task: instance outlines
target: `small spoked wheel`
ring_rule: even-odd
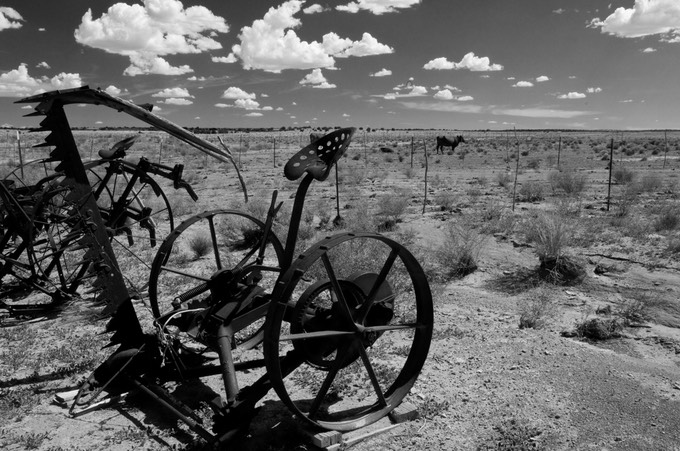
[[[326,238],[307,250],[283,276],[277,285],[265,325],[264,355],[268,373],[277,394],[295,415],[318,427],[342,431],[349,431],[375,422],[399,405],[414,384],[425,362],[432,336],[433,314],[431,294],[425,274],[413,255],[401,245],[382,235],[369,233],[356,234],[346,233]]]
[[[177,323],[186,323],[219,301],[212,296],[227,298],[237,296],[246,304],[258,295],[260,303],[264,301],[264,295],[270,294],[280,273],[280,263],[283,258],[283,246],[271,231],[263,245],[265,223],[247,214],[233,210],[213,210],[191,217],[178,226],[161,245],[153,262],[149,282],[149,301],[154,318],[165,320],[174,315]],[[256,314],[238,327],[234,338],[236,346],[248,343],[249,348],[261,342],[266,305],[253,305],[262,310],[262,314]]]

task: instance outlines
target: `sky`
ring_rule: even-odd
[[[680,0],[343,0],[334,2],[225,0],[124,0],[120,2],[76,0],[0,0],[0,126],[36,126],[36,118],[23,118],[33,106],[13,103],[18,99],[41,92],[90,85],[135,103],[154,103],[154,112],[184,127],[346,127],[450,129],[680,129]],[[102,107],[68,106],[67,111],[71,125],[84,127],[145,125]]]

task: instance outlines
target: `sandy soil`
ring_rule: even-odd
[[[556,311],[544,329],[519,329],[521,306],[540,289],[525,281],[539,263],[532,247],[519,233],[497,233],[487,237],[478,259],[479,269],[465,278],[444,280],[431,272],[435,314],[435,329],[427,363],[407,400],[418,408],[420,418],[350,446],[357,450],[440,449],[453,450],[495,449],[680,450],[680,280],[676,258],[661,256],[659,238],[647,237],[645,242],[620,240],[570,247],[570,253],[579,257],[587,274],[583,282],[569,286],[550,285],[549,298]],[[190,449],[197,438],[141,395],[130,395],[126,401],[74,418],[66,410],[52,403],[53,394],[74,388],[109,351],[97,349],[108,337],[95,335],[103,322],[65,321],[63,316],[0,329],[4,373],[0,381],[0,401],[6,412],[0,414],[0,448],[9,450]],[[430,204],[422,215],[421,181],[405,176],[405,163],[388,165],[382,176],[367,177],[358,196],[351,190],[342,198],[343,214],[351,210],[359,197],[374,198],[402,187],[413,187],[411,202],[398,228],[414,232],[418,260],[434,260],[433,250],[443,239],[446,225],[479,203],[507,202],[508,191],[489,182],[502,167],[487,168],[472,156],[465,159],[465,168],[453,175],[447,171],[461,163],[452,156],[434,157],[446,163],[432,168],[429,176],[447,180],[430,188]],[[245,437],[228,449],[261,450],[312,449],[307,433],[273,394],[268,395]],[[624,328],[620,337],[604,341],[591,341],[572,336],[576,324],[588,318],[612,318],[630,299],[639,298],[641,292],[654,299],[648,321]],[[268,154],[249,161],[244,172],[252,177],[257,174],[254,193],[265,197],[276,187],[287,200],[295,186],[280,180],[280,167],[270,167]],[[205,168],[198,173],[202,209],[238,200],[233,181],[228,184]],[[607,175],[600,161],[592,160],[590,169],[582,169],[598,192],[586,195],[584,215],[602,215],[602,184]],[[61,349],[74,343],[73,330],[77,337],[87,337],[88,354],[75,357],[76,365],[49,363],[43,355],[54,347]],[[459,200],[450,211],[443,211],[431,199],[438,193],[449,191]],[[315,190],[315,200],[335,204],[332,183]],[[545,203],[519,203],[517,215],[547,207]],[[545,172],[525,171],[522,182],[545,179]],[[469,191],[482,178],[488,181],[473,198]],[[18,345],[37,355],[17,359]],[[226,188],[231,194],[218,196]]]

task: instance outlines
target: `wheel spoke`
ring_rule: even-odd
[[[357,333],[352,331],[332,330],[325,330],[323,331],[302,333],[281,335],[279,338],[280,341],[291,341],[309,339],[313,339],[334,337],[351,335]]]
[[[208,216],[210,234],[216,266],[218,270],[222,270],[222,262],[221,262],[217,239],[214,222],[214,216]]]
[[[372,365],[366,351],[366,349],[361,341],[357,339],[356,344],[359,350],[360,356],[367,372],[372,385],[375,392],[378,398],[378,405],[382,407],[387,406],[387,403]]]
[[[333,269],[329,258],[327,252],[324,252],[321,257],[327,274],[330,280],[332,288],[332,298],[334,296],[344,316],[344,319],[350,324],[354,325],[351,312],[337,278]]]
[[[342,362],[339,357],[339,355],[336,355],[336,359],[334,360],[333,365],[328,373],[324,379],[322,384],[309,409],[309,418],[313,420],[315,419],[322,401],[326,396],[334,380],[342,366]]]

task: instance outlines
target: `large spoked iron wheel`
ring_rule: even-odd
[[[277,286],[265,325],[264,353],[268,374],[279,397],[295,415],[318,427],[342,431],[354,430],[379,420],[400,404],[415,382],[426,359],[432,334],[433,312],[431,293],[424,272],[414,257],[401,245],[379,234],[354,234],[346,233],[327,238],[308,249],[285,274]]]
[[[190,321],[182,317],[193,312],[199,313],[211,305],[238,297],[246,302],[258,294],[260,300],[268,298],[280,273],[280,263],[283,258],[283,248],[277,237],[270,232],[263,248],[265,226],[263,222],[247,214],[233,210],[213,210],[191,217],[178,226],[161,245],[153,262],[149,283],[149,302],[154,317],[168,319],[168,314],[174,314],[179,322]],[[235,334],[234,341],[237,346],[252,347],[262,341],[262,329],[266,312],[266,307],[261,315]],[[261,254],[262,262],[257,261]]]

